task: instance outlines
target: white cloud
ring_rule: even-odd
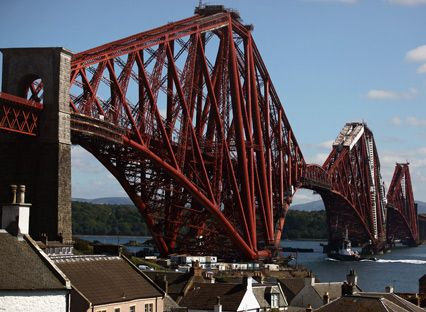
[[[426,119],[422,119],[412,116],[406,118],[406,123],[411,126],[418,127],[426,127]]]
[[[417,73],[423,74],[421,73],[426,73],[426,63],[424,64],[419,67],[418,66]]]
[[[392,124],[397,126],[406,125],[414,127],[426,127],[426,119],[424,119],[418,118],[414,116],[410,116],[403,119],[402,119],[399,117],[396,116],[392,118],[390,122]]]
[[[359,0],[303,0],[301,1],[308,2],[314,2],[331,3],[335,3],[350,4],[354,4],[359,2]]]
[[[426,4],[426,0],[388,0],[389,3],[400,5],[413,6],[417,5]]]
[[[323,142],[322,141],[319,145],[318,143],[318,147],[325,149],[331,149],[332,147],[332,143],[333,145],[334,140],[328,140]]]
[[[369,90],[367,94],[367,98],[373,100],[409,100],[415,98],[418,93],[417,89],[413,88],[412,88],[407,91],[397,91],[387,90],[375,89]]]
[[[414,62],[421,62],[426,61],[426,45],[421,45],[411,50],[406,53],[406,60]]]
[[[394,117],[391,119],[391,123],[394,125],[401,125],[402,123],[402,122],[401,118],[398,117]]]

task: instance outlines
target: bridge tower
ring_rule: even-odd
[[[30,233],[34,239],[39,239],[41,234],[45,232],[50,240],[63,239],[64,244],[72,241],[71,212],[71,154],[69,98],[70,90],[70,73],[71,53],[62,48],[18,48],[2,49],[3,59],[2,90],[7,93],[43,103],[43,109],[40,115],[38,133],[37,137],[28,137],[17,134],[10,134],[0,137],[0,202],[10,202],[9,184],[23,184],[27,186],[27,202],[33,203],[30,214]]]

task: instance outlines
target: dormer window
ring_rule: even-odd
[[[270,305],[272,309],[277,308],[279,308],[279,294],[277,293],[271,293],[270,296],[271,296]]]

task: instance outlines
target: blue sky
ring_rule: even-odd
[[[321,164],[330,151],[331,143],[346,122],[364,120],[374,133],[381,160],[383,177],[389,186],[395,161],[410,161],[416,200],[426,200],[426,0],[288,0],[274,1],[236,0],[219,2],[239,11],[245,23],[254,24],[253,35],[307,161]],[[199,1],[118,1],[106,0],[42,1],[17,0],[0,2],[0,47],[51,46],[62,46],[74,52],[78,52],[158,26],[190,16]],[[73,147],[73,197],[91,198],[109,196],[123,196],[124,192],[111,175],[87,153],[78,147]],[[297,191],[295,202],[306,202],[317,198],[307,191]]]

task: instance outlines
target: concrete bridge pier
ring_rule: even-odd
[[[35,239],[40,239],[41,234],[46,234],[50,240],[61,240],[65,243],[72,242],[71,207],[71,151],[69,98],[71,53],[64,48],[19,48],[1,49],[3,56],[2,91],[22,97],[28,98],[28,88],[35,81],[41,80],[43,84],[43,95],[41,101],[44,106],[39,118],[38,137],[31,137],[9,134],[0,136],[0,202],[7,203],[11,201],[9,184],[22,184],[27,186],[27,202],[32,204],[30,215],[30,235]]]

